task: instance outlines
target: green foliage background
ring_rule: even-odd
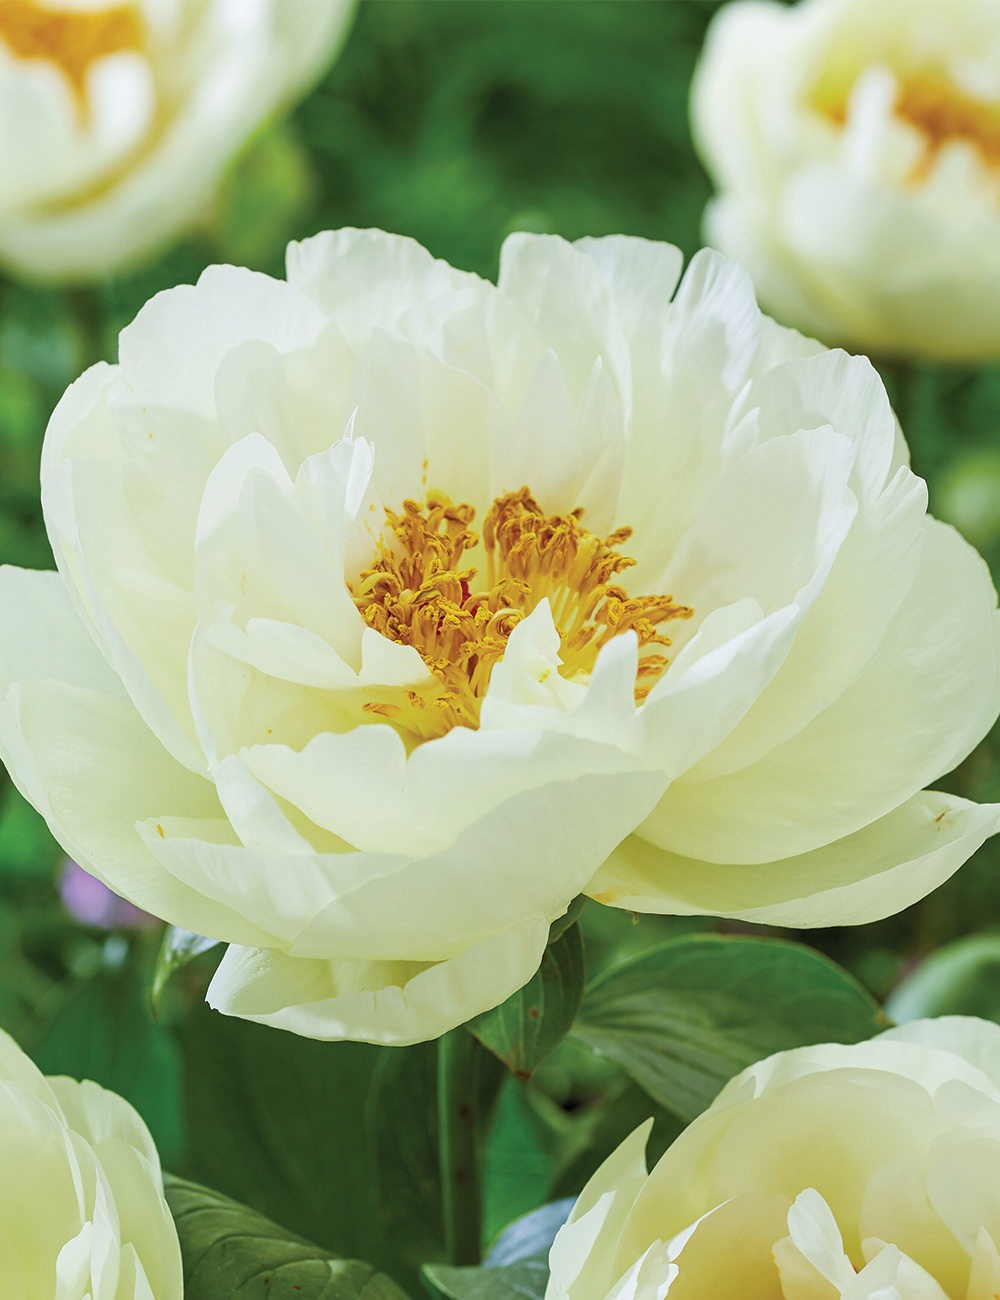
[[[372,225],[411,235],[458,266],[494,277],[501,241],[514,229],[581,235],[620,232],[676,242],[688,255],[698,248],[701,213],[711,188],[691,146],[687,116],[688,84],[714,3],[663,0],[368,0],[337,64],[291,118],[266,128],[234,166],[215,210],[199,230],[136,274],[70,292],[0,281],[0,561],[39,567],[51,564],[40,518],[37,481],[40,444],[48,414],[68,383],[92,360],[114,357],[116,333],[154,292],[195,277],[211,261],[234,261],[281,275],[283,243],[331,226]],[[301,1234],[343,1253],[371,1258],[406,1282],[422,1260],[440,1257],[441,1227],[434,1168],[433,1049],[419,1048],[387,1054],[362,1045],[327,1046],[216,1017],[201,1002],[213,955],[199,958],[172,980],[154,1021],[148,994],[160,932],[111,936],[75,925],[62,910],[55,881],[61,855],[41,822],[7,782],[0,795],[0,1020],[48,1071],[93,1076],[132,1099],[147,1119],[171,1168],[242,1199]],[[679,1123],[609,1062],[571,1036],[548,1058],[530,1085],[511,1079],[501,1097],[487,1162],[487,1232],[554,1196],[574,1192],[601,1155],[648,1113],[658,1114],[654,1148],[667,1141]],[[1000,573],[1000,367],[972,369],[893,365],[882,369],[937,514],[958,524]],[[989,844],[953,881],[901,916],[874,926],[797,936],[847,967],[880,1001],[925,956],[976,931],[986,935],[988,974],[938,982],[938,1011],[967,1005],[1000,1018],[995,931],[1000,931],[1000,848]],[[582,921],[590,976],[669,936],[719,925],[640,918],[590,905]],[[991,737],[945,784],[977,800],[1000,798],[1000,742]]]

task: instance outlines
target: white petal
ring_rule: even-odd
[[[0,625],[0,687],[6,696],[0,708],[0,752],[20,790],[44,815],[52,832],[67,852],[105,883],[150,912],[200,933],[239,936],[266,933],[207,900],[196,886],[188,888],[163,873],[133,827],[137,820],[171,815],[217,817],[219,809],[211,783],[188,772],[165,751],[123,694],[120,682],[102,658],[70,607],[58,574],[28,573],[7,567],[0,571],[6,610],[18,612]]]
[[[1000,805],[978,805],[944,794],[925,791],[860,831],[816,850],[769,864],[719,864],[675,855],[655,848],[637,832],[624,842],[597,874],[587,891],[602,902],[630,910],[682,915],[725,915],[759,923],[801,927],[860,924],[892,915],[925,896],[952,875],[1000,826]]]
[[[997,649],[1000,625],[992,583],[982,559],[951,529],[929,519],[919,572],[872,663],[841,697],[798,734],[749,767],[728,775],[699,781],[696,773],[672,786],[647,831],[653,841],[685,855],[719,861],[751,862],[800,854],[875,821],[962,760],[987,731],[997,715]]]
[[[366,341],[375,329],[390,330],[403,313],[416,304],[435,299],[445,300],[465,289],[490,291],[478,277],[455,270],[444,261],[435,259],[414,240],[377,231],[346,228],[323,233],[287,247],[287,282],[316,302],[324,313],[333,318],[356,348]]]
[[[149,847],[171,874],[203,890],[282,939],[300,957],[325,959],[435,961],[457,954],[477,940],[531,918],[550,922],[563,912],[624,832],[622,827],[654,798],[659,779],[639,772],[616,776],[586,776],[522,791],[504,800],[425,857],[402,851],[297,854],[278,859],[273,854],[171,833],[161,838],[152,825],[140,828]],[[527,874],[523,863],[536,864]]]
[[[208,1001],[216,1010],[322,1040],[346,1038],[401,1046],[435,1038],[505,1000],[532,977],[541,959],[548,933],[547,923],[530,921],[484,940],[449,960],[433,964],[382,961],[364,962],[303,960],[273,952],[230,947],[209,988]]]

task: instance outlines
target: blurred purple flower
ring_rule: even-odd
[[[136,930],[148,929],[160,924],[158,919],[120,897],[72,860],[66,858],[60,876],[60,890],[63,906],[70,916],[79,923],[107,930],[131,929]]]

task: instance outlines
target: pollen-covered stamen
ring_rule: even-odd
[[[416,649],[437,681],[433,692],[406,691],[363,705],[368,713],[391,720],[421,738],[442,734],[453,726],[476,727],[492,669],[504,653],[511,631],[547,597],[560,639],[561,675],[571,679],[589,675],[603,646],[627,629],[636,631],[641,649],[671,645],[656,628],[669,620],[690,618],[693,611],[667,596],[632,596],[613,579],[635,563],[615,549],[630,538],[632,529],[620,528],[603,540],[581,527],[582,510],[547,517],[526,488],[497,498],[485,516],[481,546],[485,560],[485,581],[480,589],[478,568],[462,562],[480,547],[480,538],[470,527],[475,514],[471,505],[454,505],[441,494],[429,493],[426,507],[407,499],[400,513],[385,511],[391,542],[383,543],[373,564],[350,589],[365,622],[386,637]],[[642,701],[669,662],[661,652],[640,653],[635,696]]]
[[[83,100],[87,73],[92,64],[106,55],[142,48],[143,26],[135,4],[120,4],[104,9],[57,8],[39,5],[32,0],[0,0],[0,39],[16,57],[25,60],[42,59],[55,64],[62,70],[79,98]]]

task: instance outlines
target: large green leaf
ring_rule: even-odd
[[[568,1216],[574,1202],[569,1198],[542,1207],[512,1223],[501,1236],[482,1266],[458,1267],[443,1265],[426,1265],[422,1271],[425,1283],[440,1300],[543,1300],[549,1276],[548,1253],[556,1234]]]
[[[655,1100],[686,1121],[694,1117],[709,1104],[727,1080],[749,1064],[776,1051],[822,1041],[858,1042],[886,1026],[876,1003],[854,979],[828,959],[808,947],[775,939],[695,935],[678,938],[609,970],[589,987],[572,1033],[593,1050],[615,1059]]]
[[[427,1265],[423,1271],[424,1281],[440,1300],[543,1300],[549,1276],[549,1270],[545,1257],[537,1257],[502,1267]]]
[[[437,1044],[432,1042],[406,1049],[384,1048],[377,1058],[366,1106],[365,1127],[371,1146],[371,1176],[376,1193],[381,1230],[414,1269],[428,1259],[444,1257],[444,1233],[438,1141]]]
[[[187,1161],[180,1172],[243,1202],[309,1240],[320,1241],[343,1257],[373,1259],[405,1286],[416,1285],[416,1271],[423,1259],[441,1257],[437,1155],[433,1111],[433,1043],[407,1048],[381,1048],[364,1043],[316,1041],[226,1016],[198,1005],[177,1029],[184,1057],[184,1092],[189,1140]]]
[[[184,1173],[237,1199],[309,1240],[320,1240],[341,1255],[373,1259],[379,1250],[378,1207],[364,1115],[380,1049],[363,1044],[318,1042],[215,1013],[202,1004],[177,1028],[184,1058],[184,1092],[189,1141]]]
[[[476,1017],[468,1023],[468,1029],[517,1076],[527,1079],[535,1068],[558,1044],[569,1030],[580,1007],[585,977],[582,939],[579,924],[571,923],[546,946],[539,969],[528,983],[499,1006]]]
[[[165,1180],[166,1195],[180,1239],[183,1263],[185,1300],[255,1300],[264,1295],[270,1300],[405,1300],[405,1294],[393,1280],[361,1260],[343,1259],[288,1232],[252,1210],[206,1188],[168,1175]]]

